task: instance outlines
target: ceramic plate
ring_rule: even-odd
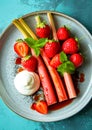
[[[83,67],[80,68],[80,72],[83,72],[85,76],[85,79],[83,83],[79,83],[78,85],[80,92],[77,98],[69,105],[61,109],[54,111],[53,111],[46,115],[44,115],[37,113],[37,112],[30,109],[31,99],[31,97],[29,96],[24,96],[19,93],[18,92],[15,88],[14,85],[14,78],[16,74],[16,71],[17,67],[15,64],[15,58],[16,56],[13,50],[13,46],[16,40],[16,39],[23,38],[22,34],[18,31],[16,27],[12,24],[8,27],[2,35],[0,39],[0,94],[3,100],[10,109],[11,109],[18,114],[28,119],[34,120],[37,121],[42,121],[47,122],[56,121],[60,120],[65,119],[72,116],[78,112],[85,107],[85,106],[90,100],[92,96],[92,51],[92,38],[90,34],[84,26],[74,19],[70,17],[60,13],[54,12],[52,12],[55,23],[57,28],[63,25],[66,25],[70,27],[72,33],[80,39],[81,50],[83,54],[85,57],[85,61]],[[39,14],[41,17],[49,23],[48,21],[47,14],[46,16],[47,11],[43,11],[41,12],[37,12],[29,14],[23,17],[24,19],[32,29],[34,32],[35,28],[35,16]]]

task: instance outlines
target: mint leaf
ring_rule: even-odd
[[[74,73],[75,69],[75,68],[74,64],[70,61],[67,61],[63,63],[57,68],[57,70],[63,77],[64,72],[66,72],[72,74]]]
[[[37,40],[33,47],[36,48],[43,48],[48,40],[47,38],[42,38],[38,40]]]
[[[36,55],[39,56],[40,52],[40,48],[43,48],[47,42],[49,40],[46,38],[42,38],[38,40],[34,40],[33,38],[29,37],[30,38],[26,38],[25,40],[27,44],[29,47],[34,49]]]
[[[37,57],[38,56],[40,55],[40,49],[38,48],[34,48],[34,51]]]
[[[60,60],[62,63],[68,61],[67,55],[62,51],[60,54]]]
[[[29,37],[29,38],[24,39],[29,47],[32,48],[33,48],[33,47],[35,44],[37,40],[32,39],[34,38]]]

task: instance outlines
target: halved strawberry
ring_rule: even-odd
[[[27,56],[23,58],[22,59],[21,63],[24,68],[29,71],[35,71],[37,66],[37,59],[33,56],[27,55],[29,56]]]
[[[48,107],[46,102],[42,100],[43,101],[38,101],[32,104],[31,108],[34,110],[35,110],[40,113],[43,114],[47,114],[48,112]]]
[[[54,57],[59,51],[60,50],[60,46],[59,42],[51,40],[49,40],[44,47],[44,50],[47,56],[50,58]]]
[[[14,45],[14,50],[20,57],[24,57],[28,54],[29,48],[28,46],[23,40],[19,39],[19,41],[18,39]]]

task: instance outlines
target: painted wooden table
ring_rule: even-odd
[[[4,31],[6,27],[10,24],[13,19],[17,18],[26,14],[29,13],[42,10],[49,10],[61,12],[66,14],[76,19],[84,25],[90,32],[92,35],[92,10],[92,0],[82,0],[78,1],[72,0],[4,0],[0,0],[0,34]],[[92,99],[85,108],[75,115],[70,118],[61,121],[48,123],[41,122],[37,122],[25,119],[19,116],[13,112],[6,106],[2,100],[1,98],[0,101],[0,130],[79,130],[92,130]]]

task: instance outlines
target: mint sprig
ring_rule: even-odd
[[[62,64],[58,66],[60,67],[57,68],[57,70],[63,77],[64,72],[66,72],[72,74],[74,73],[75,69],[75,68],[74,64],[70,61],[67,61]]]
[[[48,40],[47,38],[42,38],[38,40],[34,40],[33,38],[29,37],[30,38],[26,38],[25,40],[27,44],[29,47],[34,49],[36,55],[39,56],[40,54],[40,48],[43,48]]]
[[[60,60],[62,63],[62,64],[58,66],[57,70],[60,74],[61,75],[63,76],[64,72],[66,72],[72,74],[74,73],[75,69],[75,68],[74,64],[70,61],[68,59],[67,55],[62,51],[60,54]]]
[[[68,58],[66,54],[62,51],[60,54],[60,60],[62,63],[68,61]]]

